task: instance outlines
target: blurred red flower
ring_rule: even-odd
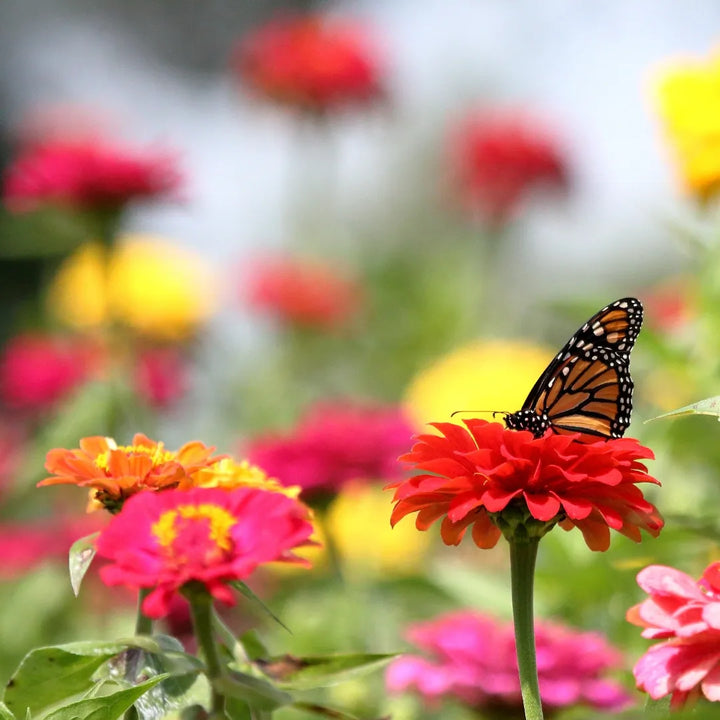
[[[683,329],[698,315],[697,302],[691,282],[687,277],[676,277],[657,284],[644,292],[643,297],[648,324],[656,331],[670,333]]]
[[[88,379],[97,368],[101,358],[96,348],[84,341],[43,335],[23,334],[10,339],[0,355],[0,400],[10,408],[34,411],[45,410],[64,398],[73,390]]]
[[[517,210],[521,202],[530,191],[540,185],[563,188],[567,185],[568,175],[565,159],[557,140],[535,120],[517,113],[503,112],[474,112],[452,126],[449,136],[449,166],[452,182],[464,205],[490,223],[499,224],[508,220]]]
[[[261,564],[277,561],[308,565],[306,561],[294,555],[292,550],[312,543],[313,526],[309,520],[309,510],[299,502],[282,494],[251,488],[242,488],[231,491],[212,488],[195,488],[190,490],[169,490],[160,493],[144,492],[131,497],[98,538],[97,555],[112,562],[101,569],[101,578],[108,585],[125,585],[132,588],[154,588],[143,602],[142,610],[150,618],[161,618],[171,610],[173,597],[188,582],[202,583],[215,599],[232,606],[236,601],[228,583],[246,578]]]
[[[516,656],[513,626],[486,615],[471,611],[456,611],[410,627],[407,634],[409,640],[427,653],[429,658],[412,655],[401,656],[389,666],[386,676],[387,686],[393,693],[413,689],[430,703],[453,697],[475,708],[505,709],[511,717],[522,716],[522,702]],[[629,706],[631,698],[621,685],[602,676],[622,666],[622,657],[601,635],[590,632],[581,632],[556,624],[538,622],[535,629],[540,692],[545,706],[550,710],[581,704],[608,711],[617,711]]]
[[[83,209],[116,209],[134,199],[156,199],[179,190],[180,178],[175,159],[167,153],[139,152],[120,146],[94,140],[50,142],[28,146],[10,165],[5,176],[3,194],[6,205],[11,209],[21,211],[35,208],[44,203],[60,203]]]
[[[548,434],[537,439],[528,431],[509,430],[500,424],[470,418],[462,426],[448,422],[431,424],[442,434],[420,434],[410,452],[399,459],[421,473],[390,485],[396,489],[391,521],[393,525],[408,514],[417,512],[416,528],[426,531],[435,521],[444,516],[440,534],[447,545],[458,545],[470,525],[475,544],[482,548],[493,548],[501,535],[497,514],[517,510],[542,523],[557,523],[566,530],[577,526],[591,550],[606,550],[609,546],[611,528],[638,542],[641,528],[657,537],[664,523],[656,508],[645,500],[636,483],[646,482],[658,484],[639,460],[653,457],[653,453],[630,438],[582,442],[576,436]]]
[[[398,454],[406,449],[414,429],[398,409],[391,407],[379,407],[345,403],[333,404],[321,404],[311,409],[300,421],[294,432],[288,435],[271,435],[257,438],[250,443],[246,453],[247,457],[270,475],[286,485],[298,485],[303,488],[302,497],[308,499],[337,494],[347,482],[356,480],[367,481],[392,479],[400,476],[402,469],[397,460]]]
[[[182,397],[188,387],[188,369],[182,354],[178,349],[171,347],[155,347],[140,350],[136,361],[135,372],[135,391],[152,406],[159,409],[166,408]]]
[[[710,701],[720,701],[720,563],[715,562],[706,569],[699,581],[674,568],[656,565],[646,567],[637,576],[638,585],[650,596],[646,600],[630,609],[627,614],[628,621],[643,628],[642,637],[664,640],[649,649],[635,665],[634,672],[638,687],[656,700],[671,694],[671,708],[679,708],[690,699],[703,695]]]
[[[242,292],[243,298],[254,308],[268,312],[286,323],[299,326],[321,328],[335,328],[346,322],[358,309],[360,297],[360,288],[331,266],[324,263],[277,257],[259,260],[251,265]]]
[[[328,112],[354,104],[369,103],[382,95],[381,71],[377,50],[372,45],[365,29],[357,23],[318,16],[304,16],[274,20],[252,31],[237,46],[232,63],[239,77],[254,90],[272,101],[301,110],[316,113]]]

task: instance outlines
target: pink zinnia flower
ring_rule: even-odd
[[[250,306],[265,312],[290,325],[324,329],[336,328],[346,323],[358,310],[361,292],[357,284],[331,265],[320,262],[278,257],[259,260],[251,264],[241,291],[241,296]]]
[[[402,469],[397,460],[398,454],[406,449],[413,428],[397,408],[345,404],[322,404],[313,408],[302,418],[294,432],[288,435],[272,435],[258,438],[251,442],[246,453],[250,460],[286,485],[300,485],[303,489],[303,498],[339,493],[345,483],[356,480],[364,481],[393,479],[401,475]]]
[[[637,576],[638,584],[650,597],[627,612],[627,621],[645,628],[642,633],[643,637],[664,641],[651,647],[635,666],[634,673],[638,686],[655,700],[671,694],[671,707],[678,708],[689,699],[703,695],[710,701],[720,701],[720,563],[716,562],[707,568],[699,581],[674,568],[657,565],[646,567]]]
[[[364,28],[355,23],[317,16],[308,16],[275,20],[249,33],[238,46],[233,61],[234,67],[240,78],[254,90],[269,99],[292,108],[317,113],[332,111],[353,104],[365,104],[382,96],[381,72],[377,52],[371,43]]]
[[[181,352],[177,349],[172,347],[145,348],[139,352],[136,363],[134,381],[136,392],[152,406],[158,408],[166,408],[182,397],[188,387],[188,370]]]
[[[10,408],[28,410],[45,410],[61,400],[91,376],[100,359],[97,349],[82,341],[43,335],[24,334],[16,336],[9,341],[0,355],[0,399]]]
[[[299,502],[283,494],[250,488],[242,488],[231,491],[213,488],[196,488],[189,490],[170,490],[159,493],[143,492],[131,497],[99,537],[97,543],[97,555],[110,561],[101,571],[101,577],[107,585],[123,585],[133,588],[154,588],[143,603],[143,611],[148,617],[159,618],[169,613],[173,596],[188,582],[202,583],[214,598],[227,605],[235,605],[235,598],[228,582],[246,579],[259,565],[273,561],[309,564],[292,553],[296,548],[312,544],[313,527],[309,519],[309,510]]]
[[[612,528],[638,543],[641,529],[657,537],[664,523],[655,507],[645,499],[637,483],[657,483],[640,461],[653,457],[652,452],[630,437],[582,443],[580,434],[557,435],[550,433],[537,439],[528,431],[509,430],[500,424],[470,418],[462,426],[452,423],[432,423],[441,434],[420,434],[410,452],[399,458],[421,474],[393,483],[396,504],[391,518],[393,525],[408,514],[417,513],[416,528],[426,531],[435,521],[444,516],[441,528],[442,540],[449,545],[459,545],[468,527],[472,527],[473,540],[481,548],[493,548],[502,534],[492,515],[513,507],[526,508],[532,518],[541,522],[556,522],[566,530],[576,527],[581,531],[589,548],[593,550],[607,550]]]
[[[534,119],[515,113],[497,112],[474,112],[456,123],[451,129],[449,141],[449,157],[451,178],[464,205],[491,223],[502,223],[514,214],[524,197],[536,186],[545,185],[564,188],[567,182],[567,170],[564,157],[556,139]]]
[[[428,657],[409,655],[397,659],[388,668],[386,679],[388,688],[395,693],[412,689],[432,704],[454,696],[474,708],[501,707],[522,714],[522,702],[516,656],[513,625],[473,611],[456,611],[410,627],[407,638],[426,653]],[[599,634],[574,630],[557,624],[536,623],[537,660],[540,691],[543,703],[550,710],[581,704],[604,710],[616,711],[625,708],[631,701],[630,696],[621,685],[603,677],[609,672],[622,666],[622,656]]]
[[[178,190],[180,185],[180,176],[174,158],[167,153],[133,151],[126,148],[92,140],[82,141],[60,141],[30,146],[21,153],[8,168],[3,189],[4,200],[11,209],[23,211],[34,208],[44,203],[60,203],[83,209],[117,209],[133,199],[153,199],[166,196]]]

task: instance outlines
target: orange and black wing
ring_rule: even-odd
[[[623,298],[605,307],[588,320],[570,339],[542,374],[530,392],[521,410],[508,416],[505,423],[513,429],[528,429],[539,437],[549,428],[557,434],[579,432],[593,437],[606,438],[622,437],[630,422],[633,386],[629,368],[630,353],[639,333],[643,316],[642,304],[636,298]]]

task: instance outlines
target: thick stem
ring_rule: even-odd
[[[534,572],[539,540],[539,537],[520,540],[514,539],[510,541],[512,600],[517,657],[522,696],[526,720],[543,720],[543,715],[538,682],[534,627],[533,598]]]
[[[220,678],[222,669],[215,640],[213,635],[212,600],[210,596],[198,592],[193,594],[190,600],[191,611],[195,635],[200,649],[204,658],[207,676],[212,688],[211,708],[209,720],[224,720],[225,716],[224,708],[225,704],[224,696],[215,689],[214,681]]]
[[[142,603],[152,589],[142,588],[139,590],[138,599],[135,632],[136,635],[151,635],[153,629],[152,620],[142,613]]]

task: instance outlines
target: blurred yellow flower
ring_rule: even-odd
[[[167,240],[145,235],[129,235],[119,240],[115,248],[108,250],[97,244],[84,245],[62,264],[49,291],[48,302],[51,312],[63,323],[79,329],[88,329],[113,322],[126,326],[141,334],[162,340],[178,340],[186,338],[210,317],[215,308],[214,280],[210,269],[200,256]]]
[[[498,411],[513,412],[519,409],[536,380],[553,357],[553,351],[538,345],[517,341],[494,340],[480,341],[458,348],[418,374],[411,382],[405,393],[403,407],[411,421],[420,429],[426,430],[425,423],[451,420],[451,413],[458,410],[479,411]]]
[[[327,533],[331,534],[341,558],[343,572],[350,574],[408,574],[421,570],[433,537],[428,533],[418,533],[412,523],[391,528],[390,523],[391,502],[392,494],[383,491],[381,487],[358,483],[349,483],[333,502],[329,509],[326,520]]]
[[[674,62],[658,72],[657,89],[660,115],[669,141],[675,153],[681,176],[688,190],[703,200],[707,199],[720,189],[720,52],[716,52],[706,59],[688,59]]]
[[[250,487],[262,489],[272,492],[278,492],[289,497],[297,498],[301,490],[300,486],[293,486],[287,487],[281,484],[277,479],[271,478],[259,467],[251,464],[246,460],[238,462],[230,458],[223,458],[209,467],[202,468],[192,475],[192,483],[193,487],[218,487],[230,490],[241,487]]]

